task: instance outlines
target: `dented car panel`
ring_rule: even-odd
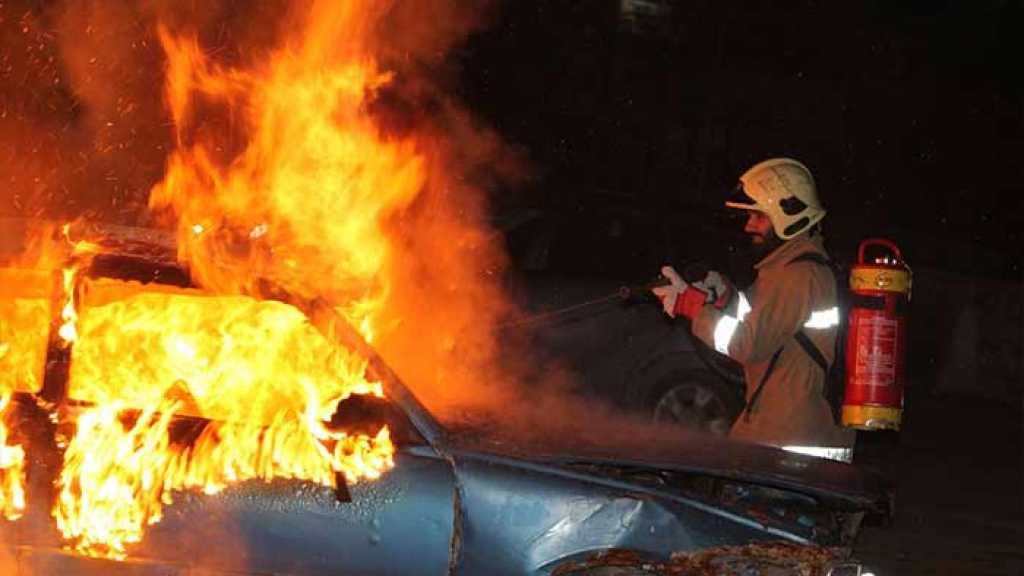
[[[457,573],[544,574],[564,560],[595,550],[621,548],[633,550],[649,558],[666,560],[673,551],[692,551],[732,543],[778,539],[781,535],[737,515],[694,501],[661,497],[633,488],[629,484],[542,466],[533,466],[483,455],[460,454],[455,458],[463,507],[464,535]]]

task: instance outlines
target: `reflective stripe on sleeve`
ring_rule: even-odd
[[[839,325],[840,320],[838,307],[833,307],[828,309],[812,312],[809,320],[804,324],[804,328],[823,329],[831,328]]]
[[[742,292],[738,292],[738,320],[741,322],[751,310],[751,307],[745,296]]]
[[[738,292],[737,314],[736,318],[726,314],[721,317],[715,326],[713,334],[714,346],[718,352],[728,355],[728,348],[732,338],[740,322],[742,322],[751,309],[750,305],[743,293]]]
[[[713,336],[715,349],[722,354],[728,354],[728,347],[740,321],[731,316],[725,315],[720,318],[715,327]]]
[[[821,458],[829,459],[848,463],[852,462],[853,451],[852,448],[825,447],[823,446],[807,446],[792,445],[788,446],[783,446],[782,449],[791,452],[803,454]]]

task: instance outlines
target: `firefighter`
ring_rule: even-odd
[[[819,224],[827,212],[819,202],[811,173],[801,162],[787,158],[773,158],[754,165],[741,176],[733,197],[724,205],[747,212],[745,230],[756,258],[757,279],[746,293],[735,290],[725,278],[714,271],[698,282],[688,283],[668,265],[661,272],[671,283],[654,289],[669,317],[684,316],[692,320],[693,333],[704,342],[743,365],[747,389],[747,404],[730,431],[732,437],[849,462],[852,458],[854,432],[837,425],[823,390],[827,375],[804,348],[807,340],[823,353],[830,365],[833,360],[839,320],[835,277],[828,265]]]

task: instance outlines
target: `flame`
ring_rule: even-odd
[[[77,416],[76,429],[68,445],[59,483],[60,493],[53,512],[60,530],[81,553],[123,559],[129,544],[141,541],[145,526],[160,520],[163,506],[172,504],[174,490],[198,489],[212,495],[237,482],[253,479],[293,478],[336,488],[338,473],[349,483],[376,478],[393,465],[394,448],[386,425],[370,436],[331,429],[327,424],[341,401],[353,394],[384,395],[380,384],[365,379],[366,360],[329,344],[300,311],[286,304],[240,296],[214,296],[193,290],[164,287],[158,292],[134,283],[102,280],[84,282],[78,339],[72,350],[69,397],[95,405]],[[173,442],[171,428],[175,415],[208,419],[197,439],[186,443]]]
[[[71,256],[76,257],[85,254],[94,254],[101,251],[101,246],[95,242],[85,239],[73,240],[71,236],[72,223],[68,222],[61,226],[61,232],[66,243],[71,246]]]
[[[75,306],[75,278],[77,271],[77,267],[73,266],[62,270],[62,284],[65,303],[62,309],[61,314],[62,323],[58,330],[58,334],[63,341],[67,344],[73,343],[78,337],[76,325],[78,315]]]
[[[216,294],[85,280],[78,302],[74,301],[75,268],[66,269],[62,337],[73,343],[68,396],[94,406],[72,417],[76,428],[68,443],[53,514],[62,533],[81,553],[122,559],[172,500],[174,490],[199,489],[211,494],[246,479],[296,478],[334,487],[340,474],[347,483],[376,478],[393,464],[393,446],[386,426],[371,436],[332,429],[328,424],[339,403],[351,394],[383,394],[379,383],[366,381],[366,361],[325,341],[300,311],[283,303],[253,299],[270,286],[295,296],[323,298],[332,303],[370,341],[381,327],[376,320],[391,290],[386,269],[396,247],[383,231],[384,220],[409,206],[425,183],[425,166],[414,139],[385,138],[367,111],[371,98],[393,78],[377,66],[362,35],[388,2],[361,1],[344,3],[314,2],[299,39],[284,43],[263,66],[230,70],[210,61],[193,38],[157,29],[168,60],[165,97],[175,123],[177,147],[168,159],[165,177],[151,192],[150,207],[174,219],[180,257],[198,284]],[[211,138],[194,103],[225,107],[240,118],[246,143],[227,159],[232,143]],[[173,434],[175,416],[204,418],[206,422],[197,439],[179,444]]]
[[[159,34],[169,60],[166,98],[176,123],[179,147],[170,157],[165,179],[152,190],[150,206],[159,211],[172,211],[177,221],[179,253],[201,285],[223,292],[259,293],[258,280],[268,279],[294,293],[327,297],[340,306],[350,321],[368,336],[389,289],[385,267],[395,247],[382,229],[384,219],[409,205],[424,185],[426,167],[413,139],[385,139],[366,109],[375,92],[392,81],[389,73],[379,70],[371,56],[360,51],[358,35],[374,2],[350,2],[335,6],[319,2],[312,8],[302,40],[274,53],[265,69],[249,70],[224,69],[207,60],[195,39],[175,36],[162,27]],[[249,136],[245,147],[229,162],[219,162],[216,150],[227,144],[200,138],[188,145],[196,119],[192,103],[201,97],[242,112],[243,131]],[[348,38],[347,50],[337,55],[328,49],[339,38]]]
[[[382,394],[381,384],[365,380],[366,360],[327,343],[295,307],[245,296],[264,292],[266,282],[295,296],[327,298],[369,340],[375,336],[375,317],[390,292],[385,269],[394,247],[382,229],[384,219],[409,205],[424,184],[424,167],[413,140],[386,139],[366,112],[369,96],[392,79],[360,47],[359,34],[374,2],[314,3],[302,40],[278,50],[264,69],[228,70],[208,61],[195,40],[158,28],[168,59],[166,99],[175,121],[178,147],[169,158],[165,177],[151,192],[150,207],[175,217],[180,257],[198,283],[218,296],[166,289],[146,290],[116,282],[86,282],[75,323],[73,298],[68,300],[65,326],[76,326],[68,396],[95,405],[78,415],[58,484],[60,491],[53,513],[61,531],[81,553],[121,559],[172,499],[172,491],[195,488],[211,494],[246,479],[297,478],[335,487],[339,475],[349,482],[376,478],[393,464],[394,447],[386,426],[371,436],[330,429],[328,423],[339,403],[351,394]],[[189,131],[198,120],[192,104],[197,97],[243,112],[247,143],[234,159],[222,163],[222,145]],[[198,438],[181,446],[172,439],[174,414],[209,419]],[[330,49],[339,37],[348,39],[348,48],[337,53]],[[64,277],[73,285],[73,270]]]
[[[19,445],[8,445],[7,419],[12,393],[8,391],[0,395],[0,511],[7,520],[15,520],[21,516],[25,508],[25,456],[24,449]]]
[[[76,277],[80,269],[84,268],[95,254],[101,251],[101,245],[86,239],[73,240],[71,236],[71,223],[66,223],[60,228],[64,239],[71,249],[68,257],[69,263],[62,270],[62,281],[63,293],[65,302],[61,312],[62,323],[58,330],[58,335],[67,346],[78,339],[76,324],[78,317],[75,305],[76,299],[75,289],[76,283]]]
[[[34,393],[41,390],[49,329],[50,307],[49,293],[52,277],[48,271],[7,268],[0,270],[0,513],[8,520],[19,519],[25,508],[25,452],[23,446],[10,442],[8,425],[12,411],[12,397],[14,392]]]
[[[41,390],[45,363],[50,320],[50,294],[53,280],[50,271],[10,268],[0,268],[0,392],[7,391],[34,393]]]

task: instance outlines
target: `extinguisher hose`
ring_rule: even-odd
[[[668,284],[668,280],[660,279],[645,284],[637,285],[625,285],[621,286],[613,292],[600,297],[573,304],[568,306],[532,315],[525,316],[497,325],[498,330],[530,326],[541,326],[553,323],[564,317],[574,314],[587,309],[602,307],[611,303],[621,303],[632,304],[653,301],[651,289],[655,287]]]

